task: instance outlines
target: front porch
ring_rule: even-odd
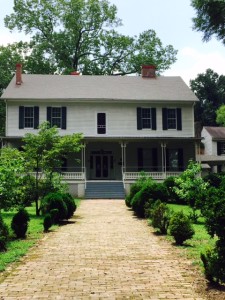
[[[121,139],[101,139],[86,139],[80,154],[69,158],[61,173],[63,180],[67,181],[70,186],[77,184],[82,192],[77,194],[84,197],[86,188],[88,182],[96,181],[103,182],[117,181],[122,183],[126,192],[129,192],[131,184],[133,183],[144,174],[146,176],[158,181],[162,181],[171,176],[179,176],[187,166],[190,159],[195,159],[195,139],[169,139],[165,140],[161,139],[145,139],[133,138],[125,141]],[[72,167],[75,160],[78,161],[75,167]]]

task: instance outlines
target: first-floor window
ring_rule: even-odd
[[[39,107],[33,106],[20,106],[19,109],[19,129],[29,128],[36,129],[38,128],[39,124]]]
[[[168,149],[166,150],[167,158],[166,156],[167,170],[170,171],[182,171],[183,169],[183,149]]]

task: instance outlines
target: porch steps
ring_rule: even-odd
[[[94,182],[96,181],[86,182],[85,198],[88,199],[124,199],[125,197],[125,193],[123,185],[123,182],[119,181],[102,181]]]

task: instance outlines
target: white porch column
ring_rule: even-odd
[[[166,143],[164,142],[161,143],[162,153],[162,171],[166,179],[166,163],[167,165],[166,158]]]
[[[81,155],[82,153],[82,172],[85,172],[86,164],[86,144],[84,141],[83,145]]]
[[[122,172],[126,172],[126,143],[122,142],[121,143],[121,151],[122,159],[122,163],[121,168],[122,166]]]

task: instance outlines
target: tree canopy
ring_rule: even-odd
[[[217,126],[216,119],[216,110],[223,104],[225,104],[225,75],[219,75],[211,69],[207,69],[205,73],[198,74],[197,78],[190,81],[190,85],[192,90],[196,95],[200,101],[196,103],[195,108],[195,121],[200,122],[202,126]]]
[[[193,20],[193,27],[195,30],[203,32],[203,41],[209,41],[212,36],[215,35],[225,46],[225,1],[217,0],[192,0],[191,4],[195,10],[197,14],[197,15]]]
[[[122,21],[117,17],[117,9],[115,5],[110,5],[109,1],[105,0],[44,0],[40,1],[34,0],[16,0],[14,3],[14,13],[5,17],[5,25],[11,30],[16,29],[31,35],[31,39],[32,43],[31,48],[35,47],[36,51],[43,57],[43,55],[52,61],[52,65],[56,67],[58,72],[66,74],[73,70],[80,71],[84,74],[109,75],[139,73],[141,64],[156,64],[159,73],[169,68],[171,64],[175,62],[177,51],[170,45],[164,47],[161,41],[157,36],[154,30],[146,30],[137,37],[131,37],[120,34],[115,30],[118,26],[122,25]]]

